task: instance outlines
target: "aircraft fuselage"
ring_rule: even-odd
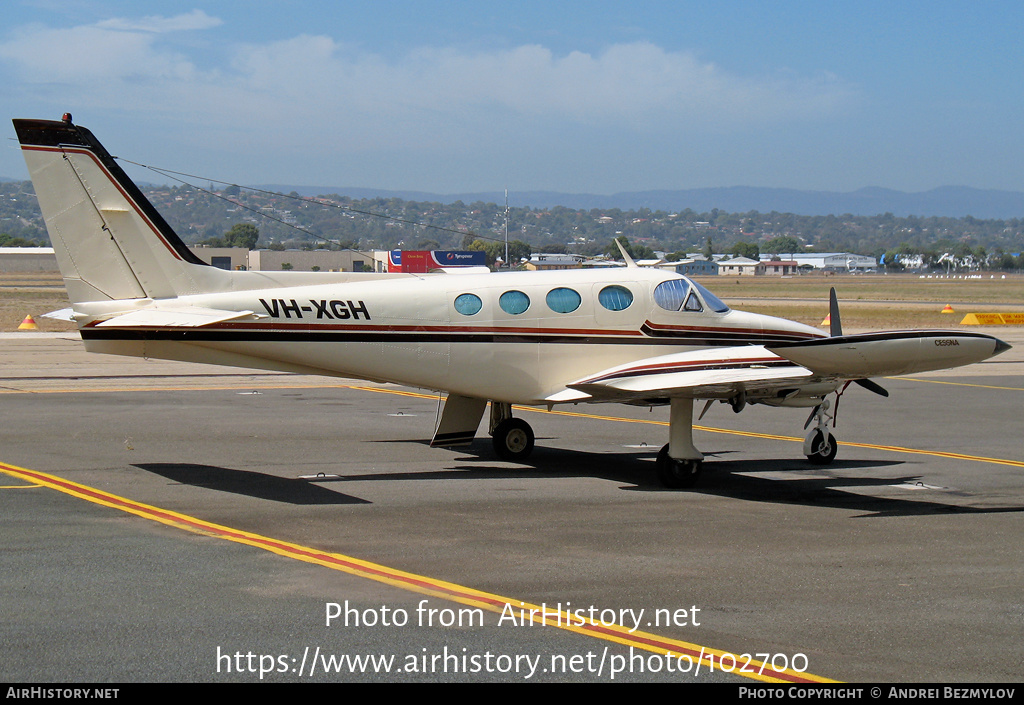
[[[111,301],[77,307],[95,317],[83,322],[82,335],[90,350],[179,359],[194,359],[185,346],[271,361],[325,374],[386,381],[515,403],[536,404],[564,389],[566,382],[621,364],[654,356],[708,348],[821,338],[822,332],[792,321],[737,311],[716,312],[697,294],[700,311],[669,311],[655,303],[653,290],[667,280],[690,282],[676,274],[633,268],[602,270],[423,276],[286,287],[178,297],[174,306],[253,312],[249,317],[199,328],[169,329],[98,327],[97,323],[125,309]],[[461,296],[470,301],[470,307],[456,305]]]

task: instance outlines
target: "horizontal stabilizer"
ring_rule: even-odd
[[[138,310],[115,317],[98,324],[97,327],[139,328],[144,327],[173,327],[194,328],[253,315],[253,311],[231,311],[199,307],[181,307],[177,308],[151,308]]]
[[[70,307],[42,314],[42,317],[58,320],[73,322],[75,321],[75,313],[73,308]]]
[[[817,375],[850,379],[901,375],[949,368],[981,361],[1005,349],[1006,345],[992,336],[972,332],[940,330],[920,330],[916,331],[896,331],[846,335],[795,342],[773,343],[766,347],[769,351],[811,370]]]

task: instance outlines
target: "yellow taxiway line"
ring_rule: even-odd
[[[736,654],[629,628],[622,625],[580,618],[577,614],[501,596],[429,577],[403,571],[338,553],[333,553],[229,527],[139,502],[43,472],[0,463],[0,472],[80,499],[184,530],[247,545],[293,559],[322,566],[417,593],[451,601],[504,615],[510,612],[536,623],[655,653],[675,660],[680,671],[697,675],[700,670],[723,671],[762,682],[781,683],[818,683],[835,681],[791,668],[778,668],[757,658],[758,654]]]
[[[47,487],[85,500],[189,531],[249,545],[290,558],[319,565],[415,592],[499,613],[512,609],[518,614],[534,612],[532,620],[596,638],[653,652],[670,655],[706,669],[726,665],[734,674],[765,682],[832,682],[826,678],[790,669],[776,669],[745,654],[736,654],[640,631],[631,631],[619,625],[576,624],[571,614],[547,608],[546,614],[540,606],[420,575],[409,573],[349,556],[324,551],[208,522],[197,518],[144,504],[45,473],[0,463],[0,471],[33,484],[9,488]],[[853,442],[839,442],[845,446],[1023,467],[1024,462],[957,453]],[[0,393],[84,393],[151,391],[228,391],[247,390],[246,386],[193,386],[184,387],[126,387],[102,389],[4,390]],[[258,385],[256,389],[342,388],[434,400],[438,395],[393,388],[349,384],[317,385]],[[516,406],[517,410],[614,422],[669,426],[667,421],[642,419]],[[802,438],[702,426],[693,427],[703,431],[790,442],[802,442]],[[1015,388],[915,379],[919,381],[1022,391]]]
[[[1024,461],[988,457],[942,451],[935,451],[898,446],[874,444],[849,441],[837,441],[840,446],[880,450],[890,452],[929,456],[1019,467],[1024,467]],[[549,410],[516,405],[515,410],[546,414],[567,416],[624,423],[647,424],[668,427],[670,422],[650,419],[640,419],[557,410]],[[693,429],[707,432],[763,439],[804,443],[802,438],[789,436],[694,425]],[[437,399],[437,394],[433,395],[368,386],[352,386],[348,388],[366,391],[414,396],[426,399]]]

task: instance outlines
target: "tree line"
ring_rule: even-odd
[[[700,212],[685,208],[676,212],[646,209],[588,209],[518,207],[508,210],[509,243],[516,242],[516,255],[524,251],[619,256],[612,239],[625,236],[636,259],[649,258],[657,250],[675,258],[707,250],[755,258],[760,254],[790,255],[800,252],[854,252],[898,263],[905,255],[919,255],[937,266],[945,254],[980,265],[1019,268],[1024,242],[1024,217],[1005,220],[916,216],[898,217],[888,213],[872,216],[803,216],[790,213],[731,213],[716,209]],[[247,225],[258,231],[255,246],[280,248],[349,247],[357,249],[482,249],[492,257],[504,258],[505,206],[485,202],[462,203],[417,202],[394,198],[353,199],[335,194],[306,200],[295,194],[274,194],[230,187],[217,193],[185,187],[147,186],[142,190],[187,244],[251,243],[253,230],[234,230],[235,226]],[[28,181],[0,183],[0,233],[8,243],[45,244],[49,242]]]

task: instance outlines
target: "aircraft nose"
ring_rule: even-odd
[[[992,356],[997,355],[1010,349],[1012,346],[1007,343],[999,339],[995,339],[995,348]]]

